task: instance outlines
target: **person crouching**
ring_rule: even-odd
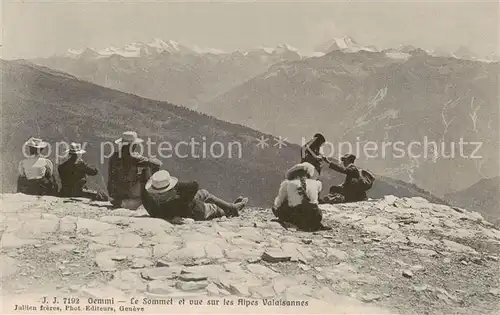
[[[322,189],[322,183],[318,180],[312,179],[316,168],[311,164],[306,162],[295,165],[286,172],[285,180],[281,184],[279,190],[278,195],[275,199],[272,211],[276,217],[281,220],[292,224],[303,230],[310,231],[324,229],[328,229],[321,224],[322,216],[321,210],[318,205],[319,194]]]

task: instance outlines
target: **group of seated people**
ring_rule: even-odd
[[[282,221],[289,222],[305,230],[329,229],[321,224],[322,214],[319,204],[332,204],[367,200],[366,191],[371,188],[375,176],[366,170],[357,168],[354,164],[356,156],[352,154],[345,154],[338,161],[324,157],[320,152],[322,147],[326,141],[324,136],[318,133],[307,143],[303,147],[301,153],[301,163],[294,166],[286,172],[285,179],[281,184],[272,209],[274,214]],[[321,173],[322,163],[327,163],[329,168],[346,175],[343,185],[331,186],[327,195],[320,200],[320,194],[323,187],[322,182],[317,179]]]
[[[62,188],[59,190],[53,164],[50,160],[42,156],[42,151],[49,145],[41,139],[31,137],[25,145],[29,150],[28,157],[19,162],[18,192],[33,195],[57,195],[63,197],[83,197],[92,199],[109,201],[113,207],[137,210],[142,204],[151,217],[160,218],[170,221],[181,218],[191,218],[195,220],[209,220],[225,216],[236,217],[248,202],[248,198],[241,196],[232,202],[228,202],[199,187],[197,182],[180,181],[166,170],[160,170],[162,162],[155,158],[146,157],[136,152],[138,145],[144,141],[133,131],[126,131],[115,142],[119,147],[109,159],[107,193],[89,190],[87,186],[87,176],[96,176],[99,170],[88,165],[83,159],[83,155],[86,151],[77,143],[72,143],[66,152],[68,159],[57,167]],[[321,146],[325,143],[325,139],[321,134],[317,134],[302,150],[302,161],[287,171],[274,202],[272,210],[275,216],[304,230],[316,230],[326,228],[321,224],[322,216],[318,204],[359,201],[366,199],[366,191],[359,188],[362,174],[354,165],[355,156],[350,154],[341,158],[342,163],[325,158],[319,153]],[[333,186],[327,196],[320,200],[319,196],[323,185],[317,178],[321,171],[322,162],[328,163],[330,168],[346,174],[346,181],[340,186]]]
[[[89,197],[95,199],[103,198],[103,197],[86,189],[86,183],[87,175],[93,176],[98,174],[98,170],[90,166],[83,161],[82,156],[86,151],[81,148],[81,144],[71,143],[68,148],[63,154],[67,155],[68,159],[57,168],[62,186],[60,190],[56,174],[54,168],[54,164],[42,154],[48,143],[38,138],[30,138],[25,144],[24,148],[29,150],[23,152],[28,156],[20,162],[18,166],[18,172],[17,191],[23,193],[33,195],[45,195]]]
[[[163,163],[155,158],[145,157],[137,152],[137,148],[144,140],[138,137],[137,133],[133,131],[126,131],[115,142],[118,148],[108,160],[108,173],[107,192],[90,190],[87,186],[87,177],[98,175],[98,170],[88,165],[83,158],[85,151],[79,143],[71,143],[64,154],[68,156],[67,160],[58,166],[58,173],[61,185],[60,190],[53,163],[43,155],[44,149],[48,147],[48,143],[38,138],[31,138],[25,144],[27,157],[19,163],[18,171],[17,192],[33,195],[50,195],[64,197],[81,197],[110,202],[113,207],[135,210],[143,205],[151,216],[168,220],[178,217],[188,217],[197,220],[207,220],[224,216],[228,217],[237,216],[247,203],[249,198],[239,197],[233,202],[227,202],[204,189],[200,189],[197,182],[180,182],[165,170],[159,170]]]

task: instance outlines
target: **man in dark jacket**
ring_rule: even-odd
[[[324,197],[322,203],[336,203],[353,202],[367,200],[366,190],[363,188],[362,181],[359,170],[354,164],[356,156],[352,154],[347,154],[341,157],[341,164],[337,161],[324,158],[325,162],[329,163],[329,168],[346,175],[346,177],[342,185],[338,186],[333,186],[331,187],[328,195]]]
[[[314,167],[317,172],[318,176],[321,174],[321,162],[323,161],[323,157],[320,152],[321,148],[325,143],[326,141],[325,137],[322,134],[318,133],[314,135],[314,137],[301,148],[301,163],[307,162],[314,166]]]
[[[123,133],[122,137],[114,142],[119,145],[119,149],[109,158],[108,181],[108,192],[112,200],[111,201],[114,206],[135,210],[142,204],[141,195],[146,181],[154,172],[158,171],[162,163],[159,159],[145,157],[136,152],[137,147],[144,141],[138,137],[136,132],[128,131]]]
[[[104,193],[100,193],[89,190],[87,186],[87,176],[94,176],[98,174],[98,169],[91,167],[83,160],[82,155],[86,152],[79,143],[71,143],[68,150],[64,153],[69,155],[68,159],[58,167],[58,170],[62,186],[59,194],[63,197],[83,197],[95,200],[107,200],[107,199]]]
[[[230,217],[238,216],[240,210],[242,210],[249,199],[240,197],[233,203],[227,202],[213,195],[204,189],[199,189],[198,182],[179,182],[177,178],[170,176],[169,172],[165,170],[160,170],[152,175],[146,184],[143,193],[142,202],[145,208],[151,217],[164,219],[169,221],[175,218],[191,218],[198,221],[202,221],[209,220],[223,216]]]

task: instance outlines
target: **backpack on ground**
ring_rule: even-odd
[[[364,192],[370,189],[371,189],[375,180],[375,178],[374,174],[367,170],[363,169],[359,169],[360,188],[362,188]]]

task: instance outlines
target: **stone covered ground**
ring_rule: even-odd
[[[3,305],[8,297],[55,294],[69,296],[122,297],[225,298],[307,300],[329,313],[376,314],[499,314],[500,288],[499,277],[500,231],[476,213],[457,208],[429,203],[422,198],[399,198],[388,196],[380,200],[324,207],[324,223],[334,230],[310,233],[298,231],[275,222],[270,209],[246,208],[240,217],[203,222],[195,222],[188,219],[174,224],[149,217],[142,207],[137,211],[108,209],[107,204],[85,200],[27,196],[20,194],[4,194],[1,199],[1,268]],[[285,311],[278,307],[272,312]]]

